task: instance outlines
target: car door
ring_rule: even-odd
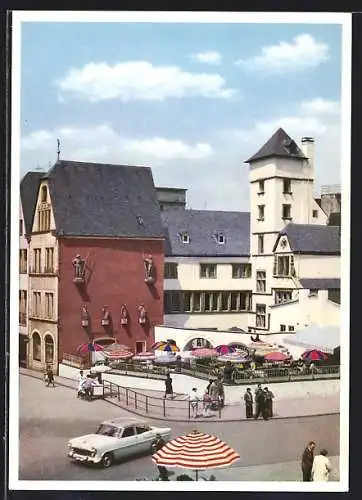
[[[115,452],[116,456],[121,459],[126,458],[136,453],[137,453],[137,441],[138,443],[136,432],[135,434],[135,429],[133,425],[129,425],[124,427],[120,433],[118,449]]]
[[[151,446],[153,442],[155,439],[155,435],[151,428],[148,425],[144,424],[140,424],[135,426],[137,435],[139,452],[146,453],[150,452],[151,450]]]

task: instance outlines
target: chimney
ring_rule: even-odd
[[[314,138],[310,137],[302,137],[301,142],[301,148],[304,155],[308,158],[309,164],[312,170],[314,169]]]

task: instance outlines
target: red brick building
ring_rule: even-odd
[[[35,207],[29,253],[29,342],[28,365],[35,368],[43,367],[48,363],[53,363],[55,369],[66,354],[75,354],[79,345],[93,340],[105,344],[116,340],[131,347],[135,352],[149,349],[154,341],[154,326],[163,323],[163,292],[164,234],[156,192],[150,168],[142,167],[58,161],[40,181],[37,200]]]

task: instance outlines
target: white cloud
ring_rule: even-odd
[[[96,63],[91,62],[80,68],[71,68],[65,76],[54,82],[61,92],[60,98],[67,94],[80,97],[93,102],[116,99],[123,101],[143,100],[160,101],[170,97],[179,98],[189,96],[199,96],[209,98],[228,98],[235,94],[236,90],[227,87],[224,79],[219,74],[193,73],[186,72],[176,66],[153,66],[151,63],[143,61],[117,63],[113,67],[104,62]]]
[[[204,63],[206,64],[217,65],[221,63],[222,58],[220,53],[216,51],[205,51],[199,53],[193,54],[189,57],[194,61]]]
[[[173,140],[157,137],[142,139],[127,138],[117,133],[110,125],[105,124],[90,128],[81,128],[63,127],[52,131],[42,130],[35,131],[24,137],[21,143],[23,155],[30,160],[29,164],[39,163],[46,164],[49,157],[54,158],[56,139],[61,138],[61,157],[68,160],[93,161],[116,163],[127,163],[140,162],[145,165],[154,164],[162,164],[166,161],[170,161],[183,159],[190,160],[200,160],[213,156],[213,150],[209,144],[200,142],[192,145],[179,140]]]
[[[309,101],[304,101],[301,105],[301,109],[306,113],[319,114],[317,115],[324,114],[340,114],[340,104],[338,101],[326,100],[322,98],[316,98]]]
[[[300,72],[315,67],[329,59],[329,48],[327,44],[316,41],[310,34],[302,34],[294,37],[292,42],[281,41],[279,44],[267,46],[261,49],[261,54],[249,59],[241,60],[236,61],[236,64],[252,70],[257,70],[269,73],[283,73]]]

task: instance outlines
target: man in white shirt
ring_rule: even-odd
[[[189,399],[193,418],[197,418],[198,412],[198,403],[200,398],[198,396],[196,387],[194,387],[189,395]]]
[[[86,378],[84,374],[83,370],[80,370],[80,371],[77,378],[78,382],[77,395],[78,398],[79,396],[80,391],[81,393],[83,383],[85,382]]]
[[[329,474],[331,471],[331,467],[329,458],[327,456],[328,453],[326,449],[321,450],[319,455],[315,456],[314,459],[312,469],[312,481],[317,482],[329,482]]]

